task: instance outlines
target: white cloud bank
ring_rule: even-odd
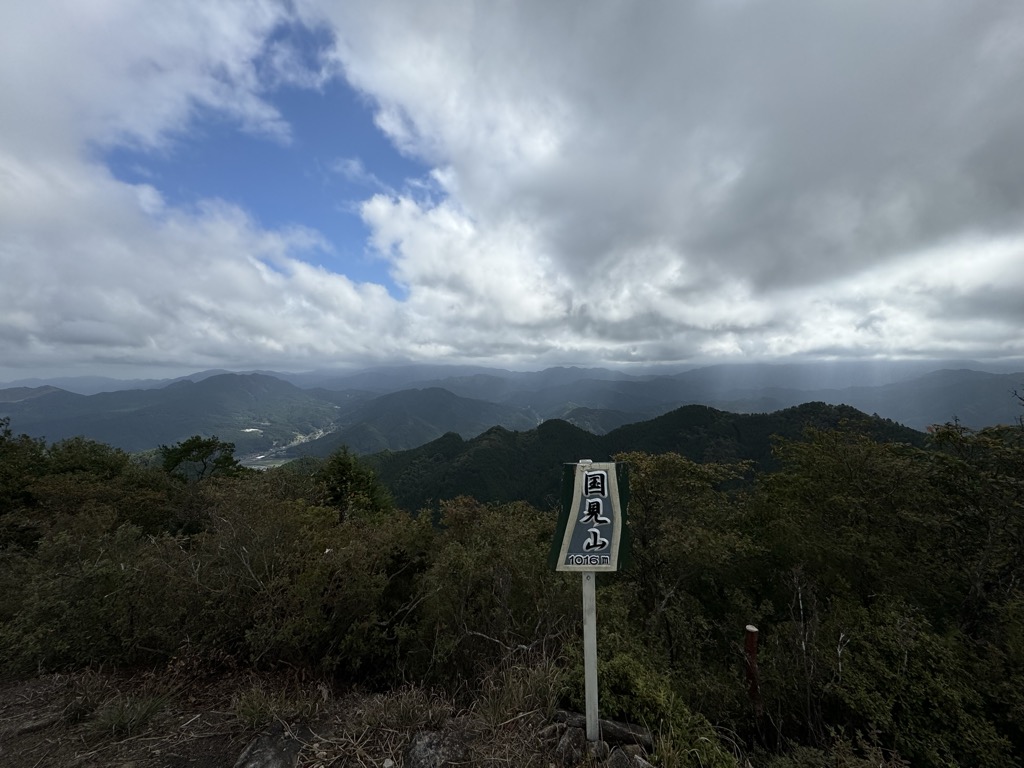
[[[816,0],[765,2],[388,2],[208,3],[76,2],[6,3],[0,10],[0,284],[0,378],[49,372],[212,367],[311,367],[408,359],[466,360],[531,367],[564,362],[597,364],[815,355],[819,356],[1024,357],[1024,6],[997,0],[821,3]],[[211,200],[186,209],[167,206],[156,188],[119,182],[98,160],[98,150],[120,145],[167,152],[206,111],[222,115],[247,132],[287,145],[292,131],[271,97],[281,83],[317,88],[329,76],[344,77],[374,103],[378,127],[401,149],[435,168],[430,193],[377,192],[361,205],[372,248],[388,263],[397,293],[310,266],[328,245],[315,231],[262,229],[239,206]],[[315,73],[274,32],[286,23],[326,29],[333,43]]]

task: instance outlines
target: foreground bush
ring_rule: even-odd
[[[643,724],[659,733],[659,758],[664,765],[865,766],[1020,766],[1024,741],[1024,429],[992,429],[975,434],[952,425],[936,432],[929,450],[872,441],[851,430],[809,431],[803,441],[778,444],[779,472],[752,478],[748,465],[700,464],[676,455],[629,454],[634,568],[598,579],[598,635],[603,715]],[[555,514],[523,504],[486,504],[464,497],[442,503],[437,517],[396,510],[371,474],[347,453],[304,471],[237,472],[193,478],[139,466],[122,453],[83,440],[48,445],[0,431],[0,672],[7,676],[92,665],[160,665],[186,662],[209,669],[293,670],[340,684],[386,689],[413,683],[435,689],[489,719],[518,706],[549,711],[557,702],[583,708],[579,577],[546,570]],[[748,682],[742,632],[748,623],[761,629],[757,685]]]

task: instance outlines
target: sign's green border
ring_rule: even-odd
[[[572,507],[577,462],[563,464],[561,492],[561,503],[554,535],[547,563],[552,571],[557,569],[563,541],[569,521],[570,516],[575,517],[575,512]],[[618,570],[623,570],[632,566],[632,537],[628,522],[628,505],[630,497],[628,464],[621,462],[614,462],[619,492],[619,501],[622,520],[620,544],[618,556]]]

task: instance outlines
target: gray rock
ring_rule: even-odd
[[[610,744],[618,745],[627,744],[639,744],[648,752],[653,751],[653,738],[651,732],[641,726],[602,719],[599,719],[598,723],[600,738]],[[562,722],[571,727],[580,728],[586,728],[586,719],[584,715],[563,710],[556,710],[553,718],[555,722]]]
[[[602,761],[609,757],[610,749],[608,743],[600,740],[595,742],[588,742],[586,747],[588,756],[592,761],[597,762]]]
[[[550,742],[557,743],[561,738],[567,727],[564,723],[552,723],[543,728],[538,735],[546,742]]]
[[[467,752],[463,738],[453,734],[446,734],[435,731],[423,731],[414,735],[406,752],[404,764],[406,768],[441,768],[465,763],[467,759]]]
[[[654,766],[643,757],[627,747],[614,749],[604,763],[603,768],[654,768]]]
[[[563,765],[570,766],[579,764],[583,759],[587,749],[587,741],[585,732],[579,728],[569,727],[564,732],[555,750],[556,755]]]
[[[235,764],[233,768],[292,768],[296,766],[299,753],[302,747],[302,742],[290,733],[286,733],[281,725],[277,724],[266,733],[259,736],[252,741],[241,754]]]
[[[635,768],[634,759],[636,758],[617,748],[612,751],[604,764],[604,768]]]

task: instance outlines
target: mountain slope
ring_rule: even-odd
[[[654,453],[677,452],[696,461],[753,461],[763,467],[772,467],[772,437],[799,438],[807,427],[830,428],[845,422],[876,439],[922,444],[925,435],[889,421],[869,416],[847,406],[811,403],[769,414],[733,414],[702,406],[686,406],[645,422],[627,425],[600,437],[560,420],[549,420],[532,430],[517,433],[496,427],[466,442],[453,433],[408,452],[376,454],[366,458],[401,506],[414,510],[463,493],[491,503],[523,499],[543,509],[557,503],[562,464],[585,458],[608,461],[616,453],[636,450]]]
[[[430,443],[408,451],[376,454],[365,459],[377,472],[382,482],[391,490],[400,506],[413,510],[459,495],[468,495],[479,500],[490,501],[524,499],[542,507],[551,505],[557,497],[562,463],[582,457],[597,458],[600,448],[599,437],[561,420],[550,420],[527,432],[515,432],[499,427],[492,428],[469,441],[451,432]]]
[[[260,375],[223,374],[210,377],[198,382],[183,380],[159,389],[109,392],[86,396],[58,391],[16,403],[3,403],[0,414],[10,416],[13,429],[53,441],[80,435],[130,451],[140,451],[183,440],[194,434],[217,434],[221,439],[234,442],[240,454],[291,442],[298,435],[330,427],[337,418],[339,406],[315,397],[301,389],[272,377]]]
[[[53,440],[80,434],[131,451],[147,450],[198,434],[215,434],[236,444],[239,454],[327,455],[343,444],[360,453],[412,448],[452,431],[467,439],[495,426],[526,431],[545,419],[563,419],[598,435],[692,404],[735,413],[771,413],[812,401],[848,405],[919,429],[957,419],[971,428],[1016,421],[1023,413],[1013,391],[1024,391],[1024,373],[994,373],[963,369],[936,370],[919,376],[920,365],[861,366],[848,363],[831,367],[800,365],[739,365],[706,367],[672,375],[633,376],[603,369],[553,368],[535,372],[515,372],[475,367],[413,366],[373,370],[340,378],[322,374],[294,375],[294,380],[316,381],[326,386],[305,389],[266,373],[231,374],[203,371],[158,387],[128,389],[84,395],[49,387],[0,389],[0,417],[9,416],[14,430]],[[433,381],[447,386],[405,386],[417,381]],[[846,382],[857,386],[822,388]],[[729,442],[719,437],[720,453]],[[359,383],[363,388],[334,388]]]
[[[448,432],[456,433],[464,437],[473,437],[493,426],[521,429],[533,428],[538,422],[537,417],[526,410],[458,396],[444,389],[430,388],[400,391],[375,398],[357,408],[346,417],[349,424],[333,433],[303,445],[296,452],[302,455],[327,456],[344,445],[355,453],[370,453],[385,450],[403,450],[422,445]]]

